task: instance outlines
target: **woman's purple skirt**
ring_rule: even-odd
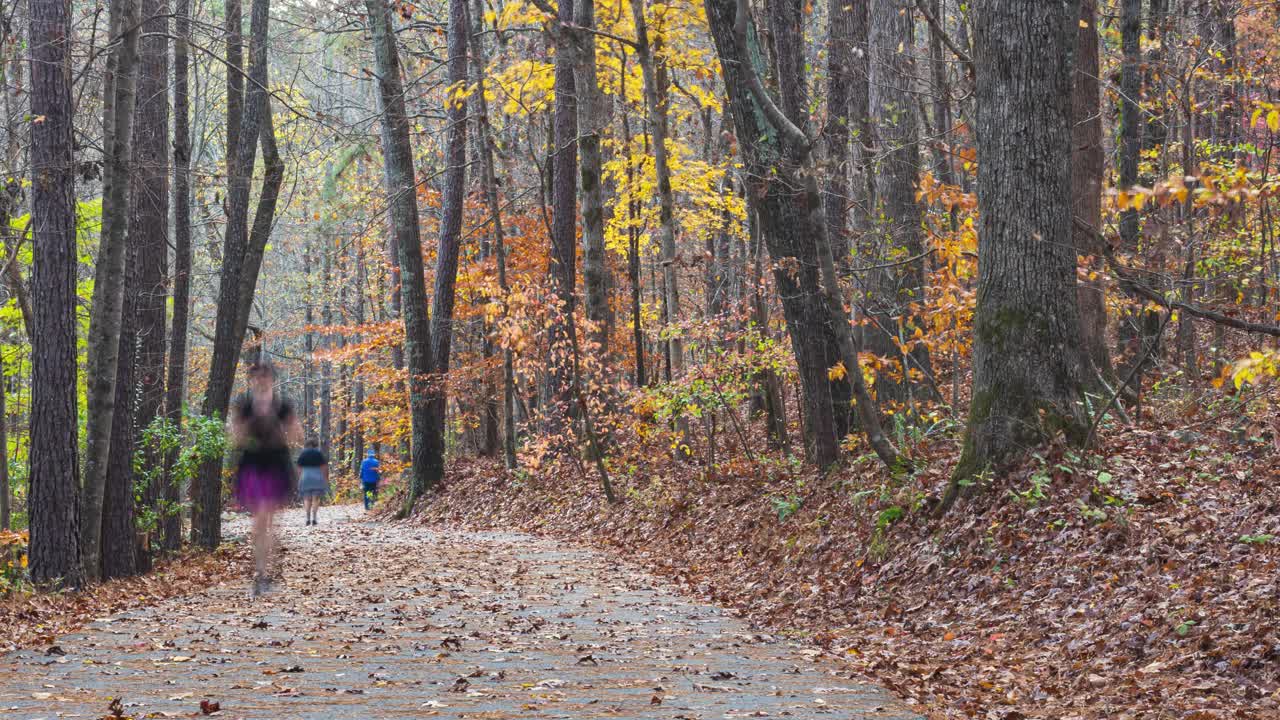
[[[288,470],[282,467],[245,464],[238,469],[235,488],[235,495],[239,504],[251,512],[276,509],[285,503],[288,499],[291,484]]]

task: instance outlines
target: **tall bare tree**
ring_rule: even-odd
[[[168,52],[170,29],[168,0],[142,0],[143,24],[134,145],[134,165],[130,230],[131,244],[137,248],[138,278],[136,301],[137,354],[134,381],[137,396],[135,414],[130,418],[139,432],[162,416],[165,397],[166,328],[168,295],[168,257],[170,194],[169,177],[169,71]],[[162,475],[156,473],[144,492],[144,499],[150,511],[159,512],[164,491]],[[145,447],[148,467],[162,467],[163,458],[156,454],[157,447]],[[141,570],[148,569],[149,554],[140,551]]]
[[[31,439],[29,454],[30,572],[34,582],[78,586],[82,580],[77,483],[79,475],[78,446],[76,300],[76,222],[70,51],[72,32],[69,3],[59,0],[29,0],[30,89],[30,113],[42,121],[31,124],[30,164],[31,180],[31,222],[33,246],[32,297],[33,301]]]
[[[574,47],[562,30],[552,30],[556,45],[551,160],[551,246],[549,274],[559,307],[548,334],[550,349],[548,380],[548,397],[550,405],[545,415],[545,424],[548,430],[559,433],[567,428],[566,419],[572,399],[575,371],[572,348],[575,344],[576,271],[577,147],[577,103],[574,73]],[[574,3],[570,0],[560,0],[557,7],[559,28],[571,25],[574,19]]]
[[[602,182],[601,134],[608,121],[607,108],[597,80],[597,65],[594,0],[575,0],[575,23],[577,30],[569,40],[575,44],[575,90],[577,97],[578,142],[581,185],[584,301],[586,317],[595,326],[591,336],[602,357],[607,357],[609,349],[609,331],[612,323],[609,296],[610,283],[604,238],[605,212]]]
[[[649,37],[646,15],[647,0],[637,0],[631,3],[636,35],[636,55],[642,71],[647,122],[654,161],[656,189],[659,205],[659,231],[661,258],[663,273],[663,305],[666,321],[669,325],[677,322],[680,311],[680,298],[674,210],[675,206],[667,144],[669,133],[668,102],[669,96],[669,77],[665,66]],[[671,374],[675,378],[683,375],[684,357],[683,342],[678,332],[671,328],[668,335],[667,350]]]

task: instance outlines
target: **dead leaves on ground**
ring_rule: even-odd
[[[613,508],[602,502],[595,484],[570,472],[540,474],[519,484],[508,481],[497,463],[459,463],[442,492],[419,509],[418,521],[481,529],[523,530],[612,547],[698,593],[741,610],[774,629],[806,630],[825,650],[939,718],[1052,719],[1179,717],[1202,719],[1280,717],[1280,477],[1268,447],[1224,447],[1225,438],[1191,437],[1151,426],[1111,431],[1103,440],[1107,482],[1054,472],[1043,502],[1018,498],[1034,469],[1009,474],[988,496],[936,523],[916,516],[877,527],[880,506],[855,494],[862,478],[806,478],[808,491],[795,515],[782,523],[767,498],[796,491],[795,477],[768,480],[759,474],[699,479],[695,466],[670,463],[635,475],[639,500]],[[931,469],[918,481],[926,493],[942,485],[955,450],[934,447]]]
[[[239,545],[225,546],[212,554],[190,552],[162,562],[156,570],[144,576],[111,581],[90,587],[80,592],[18,593],[0,597],[0,652],[48,644],[56,637],[70,633],[99,618],[104,618],[120,612],[149,606],[172,597],[186,595],[228,578],[241,576],[247,566],[245,549]]]

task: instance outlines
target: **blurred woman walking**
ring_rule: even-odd
[[[270,590],[268,564],[272,550],[274,515],[291,495],[292,461],[289,443],[301,438],[301,427],[290,403],[274,391],[275,369],[267,362],[254,363],[249,370],[249,392],[238,400],[229,417],[231,436],[240,456],[235,482],[236,499],[253,515],[252,538],[255,573],[251,588],[251,597],[256,597]]]

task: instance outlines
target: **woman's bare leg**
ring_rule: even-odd
[[[271,536],[271,512],[265,506],[255,512],[253,518],[253,550],[255,569],[255,579],[266,579],[270,552]]]

